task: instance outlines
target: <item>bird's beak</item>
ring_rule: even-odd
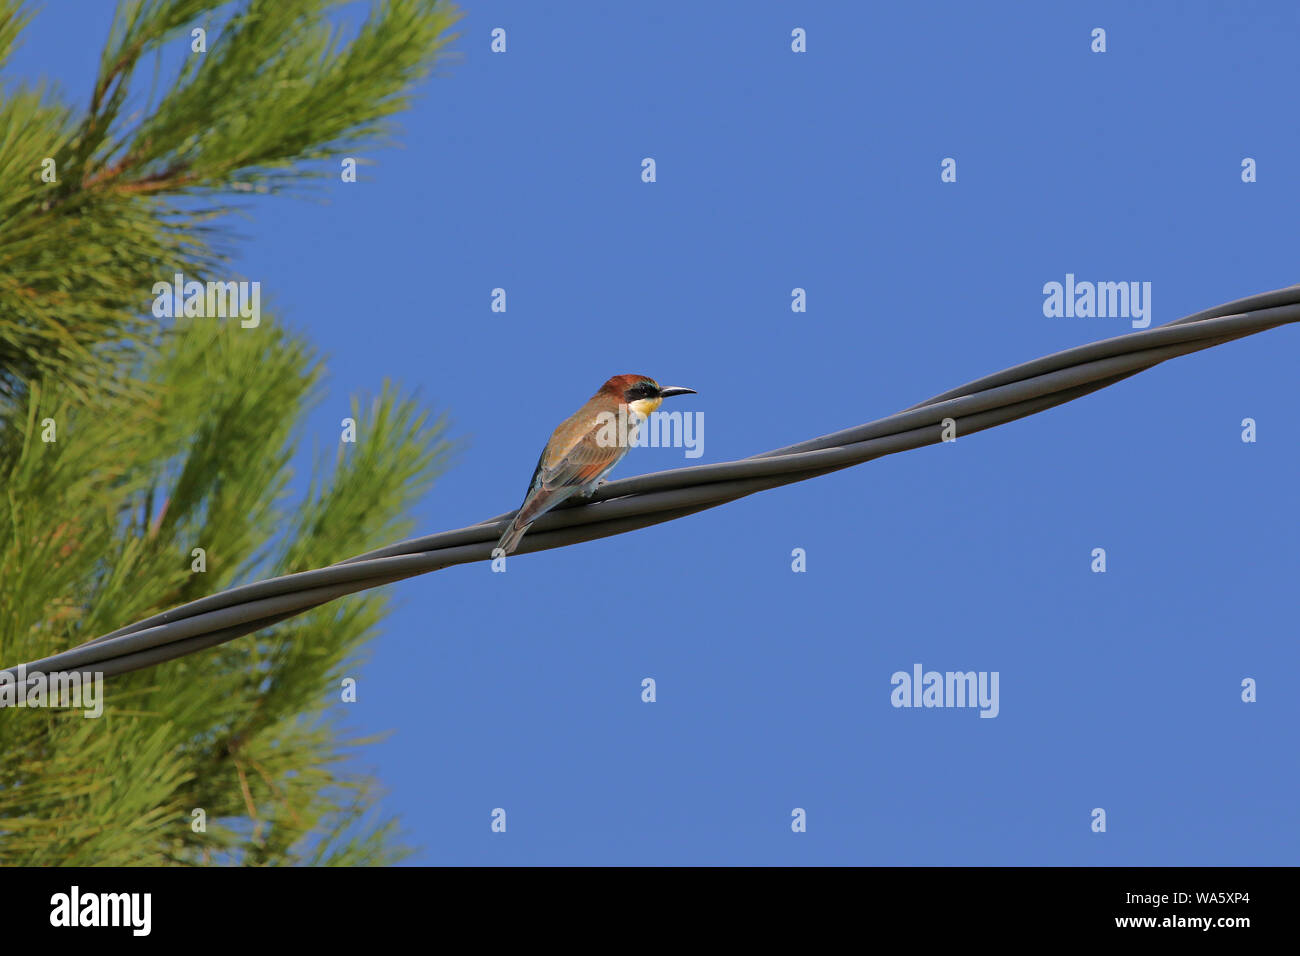
[[[660,397],[663,398],[684,394],[697,394],[696,390],[687,387],[673,386],[660,389]]]

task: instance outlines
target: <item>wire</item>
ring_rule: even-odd
[[[1299,285],[1230,302],[1162,325],[1062,351],[977,379],[885,418],[736,461],[689,467],[608,482],[586,503],[560,507],[537,520],[514,555],[562,547],[670,521],[765,490],[816,477],[886,455],[941,442],[944,419],[953,419],[956,435],[968,435],[1051,408],[1123,380],[1167,360],[1300,320]],[[153,616],[63,652],[21,666],[25,674],[80,671],[108,676],[145,668],[250,634],[343,596],[458,564],[488,559],[513,511],[467,527],[404,541],[322,568],[234,587]],[[20,667],[0,672],[18,681]]]

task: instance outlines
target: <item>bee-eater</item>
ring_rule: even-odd
[[[625,456],[634,440],[638,426],[658,408],[664,398],[682,394],[696,394],[694,389],[683,387],[660,387],[656,381],[644,375],[626,374],[612,377],[576,412],[556,428],[542,452],[523,503],[498,543],[505,554],[513,552],[522,537],[537,518],[573,496],[590,496],[604,480],[604,476]]]

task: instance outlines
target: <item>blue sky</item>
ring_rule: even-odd
[[[1066,279],[1151,282],[1154,325],[1241,296],[1300,282],[1295,259],[1300,137],[1290,104],[1300,78],[1294,43],[1300,13],[1292,3],[972,4],[466,2],[456,60],[423,86],[398,148],[375,153],[364,183],[324,185],[321,204],[273,197],[239,225],[238,270],[263,284],[264,301],[327,354],[329,399],[307,421],[305,446],[333,444],[350,399],[392,377],[449,413],[466,450],[418,510],[420,533],[458,527],[517,506],[545,435],[613,373],[636,372],[698,389],[676,407],[705,413],[704,463],[741,457],[886,415],[970,379],[1059,349],[1131,331],[1126,318],[1045,318],[1043,284]],[[506,575],[466,565],[402,583],[346,716],[357,731],[393,731],[363,755],[426,864],[1296,864],[1296,579],[1299,572],[1296,393],[1300,329],[1289,327],[1174,361],[1077,402],[946,445],[909,452],[637,533],[511,560]],[[38,15],[4,77],[48,76],[84,104],[112,5],[60,0]],[[999,672],[1000,712],[891,707],[892,673],[924,669]],[[613,477],[694,464],[678,449],[636,449]],[[489,53],[492,28],[507,29],[508,53]],[[508,312],[489,311],[492,288],[507,289]],[[1089,52],[1093,27],[1107,30],[1107,53]],[[939,182],[944,157],[957,159],[957,183]],[[1241,182],[1242,158],[1258,161],[1258,183]],[[791,312],[792,288],[807,289],[808,312]],[[790,51],[792,28],[807,30],[807,53]],[[1257,420],[1258,442],[1241,442],[1242,418]],[[807,573],[791,572],[791,549],[806,549]],[[1258,681],[1258,703],[1240,701],[1245,677]],[[489,831],[495,807],[507,810],[507,833]],[[792,809],[807,810],[807,833],[791,832]],[[658,701],[641,702],[642,678],[656,679]],[[657,183],[640,181],[645,156],[657,160]],[[1107,572],[1089,570],[1095,547],[1107,549]],[[1090,830],[1095,807],[1107,811],[1107,833]]]

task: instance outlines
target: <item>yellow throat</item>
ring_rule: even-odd
[[[631,411],[640,416],[647,417],[652,413],[659,408],[662,402],[662,398],[658,397],[650,399],[641,399],[635,400],[629,403],[629,407]]]

